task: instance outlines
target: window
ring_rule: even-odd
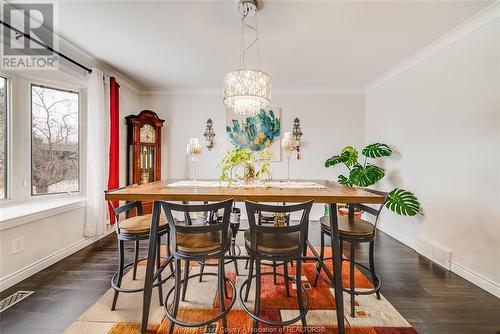
[[[7,123],[7,116],[8,112],[7,103],[7,79],[0,76],[0,199],[5,199],[7,196],[7,140],[8,136]]]
[[[32,133],[31,146],[32,154],[31,173],[32,195],[71,192],[79,191],[79,94],[75,92],[62,90],[36,85],[31,85],[31,94]]]

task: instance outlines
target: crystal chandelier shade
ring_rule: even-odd
[[[271,77],[266,73],[258,70],[250,69],[240,69],[229,73],[224,77],[223,90],[224,96],[223,101],[225,105],[233,109],[236,113],[248,116],[255,115],[260,109],[264,108],[270,104],[271,90]]]
[[[257,0],[240,0],[238,7],[238,11],[242,16],[242,29],[240,59],[240,69],[227,73],[223,82],[223,102],[227,107],[232,108],[234,112],[242,115],[249,116],[255,115],[263,108],[269,106],[271,95],[271,78],[267,73],[254,69],[247,69],[245,65],[245,52],[258,42],[257,22],[254,27],[246,23],[247,16],[254,16],[257,12]],[[245,47],[245,28],[249,28],[255,32],[255,39],[249,46]]]

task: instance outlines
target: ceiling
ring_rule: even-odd
[[[403,60],[488,6],[490,1],[288,1],[267,0],[258,15],[261,67],[273,77],[273,87],[318,89],[334,91],[362,91],[366,85]],[[224,73],[239,67],[240,18],[236,10],[237,0],[219,1],[64,1],[59,3],[59,34],[83,50],[117,70],[146,90],[159,89],[173,90],[220,89]],[[256,52],[249,52],[248,63],[256,63]]]

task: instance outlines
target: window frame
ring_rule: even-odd
[[[81,90],[68,87],[64,87],[64,85],[56,84],[52,83],[48,84],[42,82],[38,82],[30,80],[28,86],[29,106],[29,175],[29,183],[30,187],[28,196],[33,199],[38,198],[60,197],[62,195],[71,196],[80,195],[82,192],[82,158],[81,154],[82,150],[81,136],[82,120],[82,92]],[[33,94],[33,86],[53,90],[77,94],[78,98],[78,142],[77,148],[78,150],[78,162],[77,166],[78,184],[78,188],[76,191],[58,192],[52,192],[37,194],[33,193],[33,126],[33,112],[32,108],[33,104],[32,100]]]
[[[4,175],[1,176],[5,178],[4,191],[4,197],[0,197],[0,202],[8,201],[11,197],[11,184],[10,180],[11,168],[11,157],[10,159],[11,146],[10,148],[11,140],[10,136],[11,130],[11,90],[11,78],[3,73],[0,73],[0,78],[5,79],[5,88],[6,92],[5,97],[6,106],[5,125],[5,130],[4,134],[5,138],[4,148],[5,152]]]

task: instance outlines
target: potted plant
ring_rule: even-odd
[[[259,178],[265,175],[265,180],[271,180],[270,164],[270,160],[273,154],[267,151],[255,152],[245,149],[235,149],[237,150],[227,152],[227,153],[219,165],[220,170],[221,168],[220,180],[225,181],[233,182],[238,180],[246,183],[250,183]]]
[[[368,187],[375,184],[385,177],[385,170],[369,161],[369,159],[388,157],[392,155],[392,151],[388,145],[380,143],[375,143],[366,146],[361,152],[364,159],[362,163],[358,162],[359,155],[357,149],[351,146],[344,147],[340,153],[331,157],[325,161],[325,167],[333,167],[339,165],[344,165],[348,171],[348,175],[338,175],[338,183],[351,187],[355,186],[364,187]],[[386,200],[385,207],[399,215],[414,216],[422,212],[421,206],[416,196],[412,193],[406,190],[400,188],[396,188],[389,192]]]

